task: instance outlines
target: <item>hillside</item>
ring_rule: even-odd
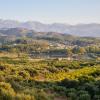
[[[25,28],[31,30],[33,30],[39,32],[55,32],[68,34],[80,36],[89,36],[96,37],[100,37],[100,24],[95,23],[85,24],[72,25],[68,24],[55,23],[51,24],[45,24],[38,22],[35,21],[21,22],[10,20],[0,20],[0,29],[11,28]]]

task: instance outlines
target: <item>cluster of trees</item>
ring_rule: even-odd
[[[4,45],[0,46],[0,51],[4,51],[9,52],[20,54],[20,53],[24,53],[31,54],[39,56],[41,52],[42,56],[50,56],[54,55],[52,56],[56,55],[59,55],[63,57],[65,57],[70,56],[70,57],[74,55],[75,54],[80,55],[89,54],[93,54],[97,55],[95,54],[100,54],[100,47],[98,46],[93,46],[83,47],[79,47],[77,46],[73,48],[61,49],[48,49],[49,47],[48,43],[36,43],[32,44],[19,44],[15,45],[17,44],[13,45]]]
[[[62,80],[59,84],[60,84],[60,88],[57,90],[60,91],[64,90],[66,92],[63,92],[67,95],[68,99],[69,100],[99,100],[100,98],[100,80],[96,81],[90,80],[92,79],[87,79],[87,77],[81,77],[81,80],[77,81],[78,80],[70,80],[66,79]],[[61,89],[61,86],[63,86],[63,89]]]
[[[68,48],[67,50],[67,54],[71,55],[72,54],[79,54],[92,53],[100,54],[100,47],[98,46],[89,46],[85,47],[80,47]]]
[[[31,53],[33,51],[42,51],[47,49],[48,47],[48,43],[42,42],[43,43],[38,42],[40,43],[35,42],[37,43],[27,44],[17,44],[5,45],[1,45],[0,47],[0,51],[4,51],[16,53],[18,52],[23,53],[21,52],[27,53]]]
[[[0,100],[53,100],[59,98],[61,96],[66,99],[71,100],[99,100],[100,98],[100,79],[99,81],[100,75],[100,63],[96,61],[74,61],[70,62],[65,60],[60,61],[56,59],[54,60],[43,60],[37,61],[26,59],[18,58],[4,57],[0,57]]]
[[[88,42],[88,39],[80,40],[79,41],[83,41],[84,44],[84,42],[88,44],[88,45],[84,46],[86,45],[83,46],[75,44],[74,44],[71,42],[73,45],[70,44],[70,41],[66,41],[65,44],[66,42],[69,43],[65,45],[68,46],[66,45],[71,45],[71,46],[67,48],[63,48],[63,49],[59,47],[59,49],[53,46],[52,48],[51,44],[54,43],[49,41],[50,42],[48,42],[44,40],[34,40],[30,38],[22,38],[18,39],[14,40],[16,41],[11,41],[0,45],[0,49],[1,53],[3,50],[3,52],[14,53],[18,55],[19,58],[22,54],[22,52],[24,56],[24,53],[26,57],[26,55],[30,55],[30,57],[41,58],[47,57],[48,58],[53,57],[51,58],[56,58],[63,57],[61,58],[69,57],[73,59],[79,59],[83,57],[84,55],[84,58],[91,58],[96,59],[94,58],[98,59],[100,54],[100,45],[99,47],[98,42],[96,39],[97,44],[95,43],[93,44],[95,45],[89,45],[93,42],[91,39],[91,41],[89,40]],[[76,44],[78,41],[78,39],[77,41]]]

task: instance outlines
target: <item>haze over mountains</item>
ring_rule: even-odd
[[[100,37],[100,24],[93,23],[89,24],[79,24],[75,25],[65,24],[58,23],[48,24],[44,24],[39,22],[31,21],[24,22],[20,22],[13,20],[2,20],[1,18],[0,23],[0,30],[8,28],[25,28],[29,30],[33,30],[37,32],[55,32],[69,34],[79,36],[85,36],[89,37],[87,36],[96,37]]]

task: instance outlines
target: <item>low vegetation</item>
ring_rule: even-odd
[[[15,54],[13,57],[12,54],[7,54],[1,53],[0,62],[0,100],[60,100],[100,100],[100,62],[97,60],[90,61],[92,60],[84,61],[83,60],[77,61],[78,60],[74,61],[60,60],[54,59],[48,60],[40,59],[42,60],[31,59],[28,57],[19,57]]]

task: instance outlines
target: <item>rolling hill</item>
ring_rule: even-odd
[[[2,20],[1,18],[0,23],[0,31],[1,29],[5,30],[3,29],[14,28],[25,28],[29,30],[33,30],[37,32],[54,32],[68,34],[79,36],[81,36],[85,37],[83,36],[90,37],[88,36],[93,37],[100,37],[100,24],[95,23],[85,24],[79,24],[75,25],[65,24],[58,23],[48,24],[44,24],[39,22],[33,21],[34,22],[30,21],[24,22],[20,22],[12,20]]]

